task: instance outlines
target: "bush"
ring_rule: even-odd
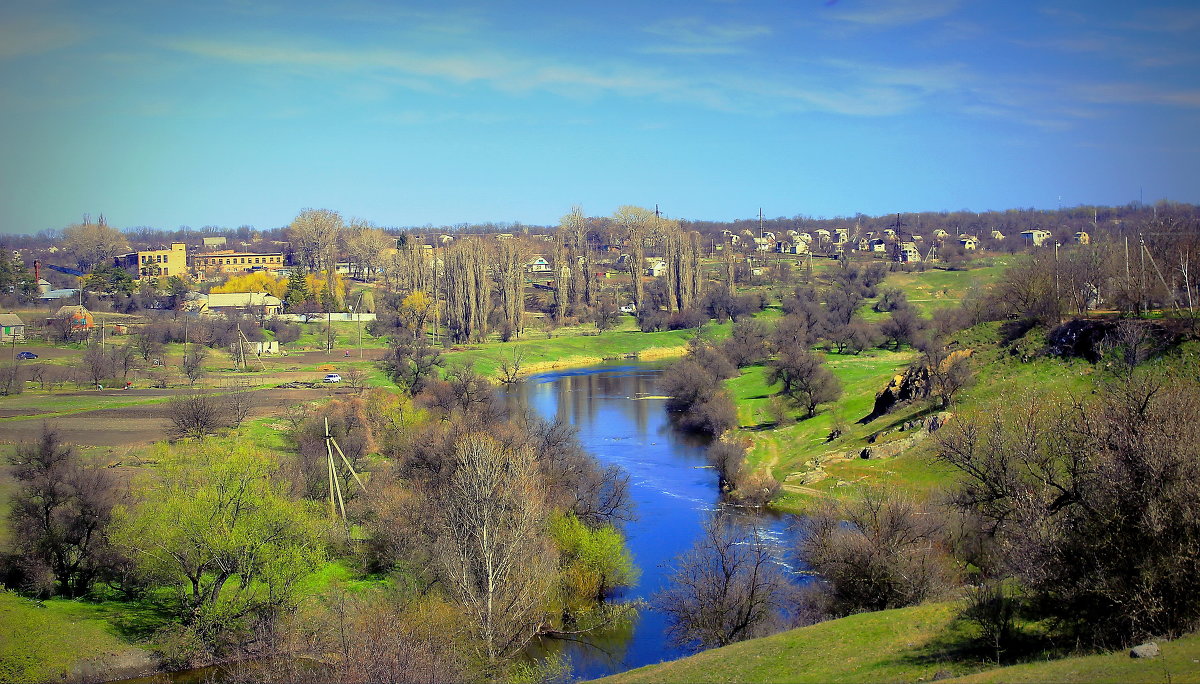
[[[868,489],[857,499],[828,501],[802,523],[804,532],[800,546],[801,557],[819,574],[825,591],[829,593],[831,610],[839,615],[896,608],[917,604],[938,594],[948,586],[952,578],[945,536],[941,523],[933,513],[908,498],[882,490]]]
[[[984,532],[997,537],[1007,571],[1029,592],[1031,605],[1069,640],[1110,648],[1151,636],[1173,636],[1200,628],[1200,595],[1194,588],[1200,573],[1200,437],[1200,393],[1194,380],[1133,373],[1102,387],[1096,399],[1046,412],[1047,403],[1029,399],[1010,417],[956,421],[939,433],[939,456],[966,475],[954,503],[985,521]]]
[[[671,314],[668,323],[669,330],[692,329],[701,327],[707,320],[705,316],[697,309],[689,309]]]
[[[292,323],[282,320],[273,318],[268,320],[264,325],[266,329],[271,331],[274,335],[275,339],[280,345],[287,344],[297,341],[301,335],[301,326],[297,324]]]

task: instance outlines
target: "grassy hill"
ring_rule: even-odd
[[[1153,659],[1131,659],[1125,650],[1108,654],[1067,658],[1002,667],[963,655],[960,647],[967,628],[953,619],[957,608],[955,603],[937,603],[908,608],[860,614],[703,652],[683,659],[639,668],[597,681],[615,684],[690,682],[761,682],[784,683],[827,682],[909,682],[939,680],[964,683],[1149,682],[1200,683],[1200,634],[1193,634],[1172,642],[1158,642],[1163,654]]]
[[[599,680],[612,684],[633,684],[639,682],[892,682],[929,680],[938,674],[965,674],[981,668],[982,664],[950,660],[944,644],[951,641],[957,627],[953,621],[955,606],[949,603],[939,603],[903,609],[860,614],[699,653],[683,659],[640,668]]]

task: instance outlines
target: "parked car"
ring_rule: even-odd
[[[620,307],[619,311],[622,313],[631,314],[636,314],[636,307],[632,304],[628,304]]]
[[[16,355],[17,359],[24,360],[28,360],[37,359],[38,355],[35,353],[27,351],[21,351]]]
[[[324,376],[322,382],[327,383],[339,383],[342,379],[339,373],[329,373]]]

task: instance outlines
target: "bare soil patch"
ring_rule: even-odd
[[[31,441],[39,436],[44,421],[56,427],[64,442],[82,445],[101,446],[134,446],[152,443],[166,438],[167,416],[167,403],[150,403],[116,408],[100,409],[40,420],[36,419],[10,421],[0,425],[0,441],[11,442]],[[250,419],[281,414],[287,407],[326,397],[331,393],[341,393],[349,390],[268,388],[251,392],[252,405],[249,415]],[[180,389],[146,389],[142,390],[114,390],[111,394],[126,396],[169,396],[185,391]],[[108,390],[103,392],[91,391],[91,395],[110,394]],[[84,395],[90,392],[84,391],[66,395]]]

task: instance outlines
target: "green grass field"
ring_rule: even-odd
[[[152,662],[145,651],[128,643],[128,635],[122,635],[120,625],[135,628],[132,623],[144,618],[122,610],[115,616],[112,604],[57,600],[39,602],[21,597],[11,592],[3,591],[0,595],[0,682],[36,682],[59,681],[90,674],[94,676],[102,664],[121,665],[132,668],[149,666]]]
[[[797,682],[901,682],[928,681],[941,672],[942,676],[969,673],[979,669],[983,664],[950,659],[942,643],[956,637],[955,606],[950,603],[938,603],[903,609],[860,614],[699,653],[683,659],[640,668],[599,680],[611,684],[690,682]]]
[[[954,619],[959,606],[951,601],[887,611],[864,613],[706,651],[682,659],[640,668],[598,680],[611,684],[692,682],[789,683],[914,682],[938,680],[976,684],[993,683],[1119,682],[1184,684],[1200,682],[1200,634],[1189,635],[1172,642],[1158,642],[1163,654],[1153,659],[1131,659],[1125,650],[1108,654],[1072,657],[1000,667],[969,655],[964,649],[969,627]]]

